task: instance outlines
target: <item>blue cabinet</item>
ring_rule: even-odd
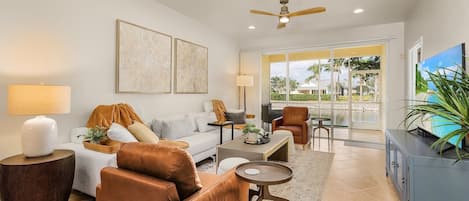
[[[406,163],[405,157],[400,149],[396,145],[392,140],[386,140],[386,146],[388,150],[386,157],[387,162],[386,171],[387,175],[392,181],[396,191],[397,191],[401,200],[408,200],[407,195],[407,180],[406,182],[408,170]]]
[[[469,161],[464,160],[455,164],[455,155],[454,151],[450,151],[441,156],[434,150],[430,149],[430,145],[433,143],[434,139],[411,134],[404,130],[386,130],[386,174],[391,180],[402,201],[469,201],[469,166]]]

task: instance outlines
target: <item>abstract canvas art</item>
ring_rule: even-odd
[[[175,78],[175,93],[188,94],[204,94],[208,93],[208,48],[186,41],[180,39],[176,39],[175,44],[176,49]]]
[[[117,19],[117,38],[116,65],[117,63],[116,89],[117,93],[171,93],[171,87],[172,37],[168,35],[140,26]]]

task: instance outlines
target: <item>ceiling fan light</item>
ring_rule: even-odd
[[[288,16],[283,16],[279,18],[280,23],[288,23],[290,20]]]

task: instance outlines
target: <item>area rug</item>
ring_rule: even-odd
[[[270,186],[270,190],[273,195],[279,196],[290,200],[299,201],[320,201],[332,163],[334,155],[333,153],[319,152],[308,150],[297,150],[295,154],[290,155],[289,162],[284,162],[284,164],[292,168],[294,173],[293,179],[289,182],[281,185]],[[215,168],[212,162],[199,165],[197,169],[200,171],[215,173]]]

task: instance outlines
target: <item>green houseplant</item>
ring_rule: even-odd
[[[102,127],[97,126],[94,128],[90,128],[87,133],[84,137],[85,141],[89,141],[90,143],[97,144],[104,144],[108,139],[106,131],[106,129]]]
[[[460,128],[451,132],[447,135],[434,142],[431,146],[433,148],[439,148],[441,154],[443,149],[450,139],[456,138],[459,145],[469,133],[469,76],[461,67],[456,70],[447,69],[446,72],[436,72],[434,73],[428,72],[429,78],[438,90],[433,93],[439,100],[434,102],[428,101],[415,101],[416,104],[409,106],[409,111],[404,121],[408,121],[411,125],[418,119],[426,119],[437,116],[442,118],[446,121],[442,126],[455,124],[460,126]],[[468,156],[469,154],[455,147],[455,149],[458,159],[458,161]]]
[[[257,128],[254,124],[250,124],[248,123],[243,129],[242,131],[245,136],[247,136],[247,141],[248,141],[252,142],[257,140],[259,138],[265,137],[263,129]]]

